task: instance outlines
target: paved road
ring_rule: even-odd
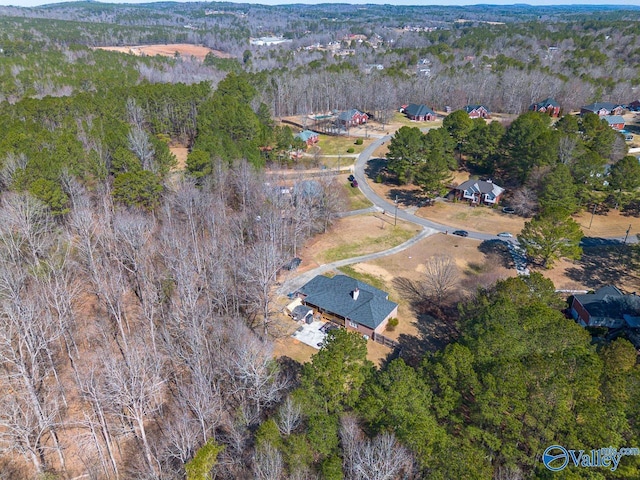
[[[377,195],[369,185],[365,171],[367,163],[372,156],[375,150],[384,143],[390,140],[393,136],[389,135],[375,141],[370,145],[361,153],[356,161],[354,168],[354,175],[358,182],[359,188],[363,193],[375,206],[384,211],[389,215],[396,216],[396,205]],[[457,229],[452,227],[425,219],[405,211],[398,207],[397,210],[397,218],[429,228],[439,232],[451,232]],[[508,240],[495,236],[497,235],[469,231],[469,237],[480,241],[489,240]],[[509,241],[515,242],[515,238]]]
[[[359,188],[368,199],[377,207],[383,210],[389,215],[395,215],[396,205],[377,195],[369,185],[365,171],[366,166],[373,154],[375,150],[385,142],[390,141],[391,134],[377,140],[367,147],[359,156],[354,166],[354,175],[358,182]],[[417,216],[398,208],[397,213],[398,218],[441,232],[450,232],[456,230],[456,228],[428,220]],[[627,238],[623,237],[595,238],[584,237],[580,245],[587,247],[608,244],[623,243],[626,239],[626,243],[638,243],[637,235],[631,234]],[[469,238],[482,241],[489,240],[501,240],[514,245],[518,245],[517,238],[502,238],[495,235],[478,232],[469,231]]]

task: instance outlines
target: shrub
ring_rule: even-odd
[[[391,318],[390,318],[387,324],[386,329],[388,331],[394,331],[397,326],[398,326],[399,322],[399,321],[397,318],[393,317]]]
[[[347,153],[354,153],[354,151],[355,151],[353,147],[349,147],[347,150]]]
[[[363,144],[363,140],[362,138],[358,138],[357,140],[356,138],[355,145],[361,145]]]
[[[375,183],[383,183],[383,178],[381,174],[377,174],[379,175],[376,175],[375,179]]]

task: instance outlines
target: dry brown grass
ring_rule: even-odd
[[[325,255],[327,251],[331,251],[337,248],[352,248],[353,256],[385,250],[396,244],[380,243],[378,240],[389,239],[390,234],[394,231],[393,220],[379,213],[370,214],[347,217],[338,220],[326,233],[317,235],[300,250],[299,255],[302,261],[299,271],[306,271],[325,263]],[[420,233],[421,228],[411,223],[399,221],[395,229],[414,234]],[[404,240],[395,243],[401,244]]]
[[[186,162],[189,151],[187,147],[180,145],[170,146],[169,150],[173,153],[177,160],[177,163],[173,170],[176,171],[182,171],[186,169]]]

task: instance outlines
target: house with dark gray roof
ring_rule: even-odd
[[[594,113],[600,116],[611,115],[621,115],[624,109],[623,105],[610,102],[597,102],[581,107],[580,114],[583,115],[587,113]]]
[[[553,98],[550,97],[540,102],[532,104],[529,108],[530,110],[545,113],[553,117],[558,117],[560,113],[561,108],[558,102]]]
[[[333,277],[329,277],[318,275],[311,280],[298,290],[304,305],[314,308],[325,319],[352,331],[357,331],[362,334],[371,337],[384,331],[389,319],[397,315],[398,304],[388,300],[388,293],[346,275],[337,275]]]
[[[610,329],[638,329],[640,325],[640,296],[633,294],[625,294],[612,284],[599,289],[593,293],[574,295],[570,310],[574,319],[583,326],[596,327],[604,327]]]
[[[410,119],[416,121],[431,121],[437,119],[437,114],[430,108],[423,104],[410,104],[403,108],[403,113]]]
[[[344,111],[339,114],[337,118],[338,123],[348,128],[354,126],[364,124],[368,121],[369,118],[367,114],[360,111],[356,109],[349,109],[351,110]]]
[[[490,181],[476,180],[470,179],[455,187],[455,197],[459,200],[467,200],[472,204],[485,204],[493,206],[498,204],[505,190],[505,189]]]
[[[468,105],[464,107],[465,112],[468,114],[470,118],[484,118],[486,119],[490,118],[491,114],[490,110],[486,106],[482,105]]]

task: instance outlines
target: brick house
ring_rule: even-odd
[[[606,115],[601,118],[605,120],[606,120],[610,127],[614,129],[615,130],[623,130],[625,126],[625,122],[624,118],[620,115]]]
[[[529,108],[529,110],[541,112],[546,113],[552,117],[559,117],[561,108],[558,102],[550,97],[538,103],[532,104]]]
[[[570,309],[571,315],[580,325],[592,327],[603,327],[611,329],[637,329],[640,325],[640,296],[633,294],[625,294],[612,284],[599,289],[593,293],[574,295]]]
[[[331,278],[318,275],[303,286],[298,291],[304,305],[311,307],[321,314],[323,318],[351,331],[356,331],[369,337],[382,333],[385,329],[389,319],[397,315],[398,305],[388,300],[388,293],[346,275],[337,275]]]
[[[489,109],[482,105],[468,105],[464,107],[465,112],[468,114],[470,118],[483,118],[488,119],[491,117],[491,113]]]
[[[459,200],[468,200],[471,205],[485,204],[492,206],[497,205],[500,201],[505,189],[497,185],[491,181],[475,180],[470,179],[455,187],[455,198]]]
[[[337,120],[339,124],[344,126],[348,128],[351,127],[367,123],[369,118],[367,114],[355,109],[350,110],[344,111],[339,114]]]
[[[410,119],[416,121],[432,121],[437,118],[437,114],[430,108],[423,104],[410,104],[402,109],[404,114]]]
[[[295,135],[295,138],[297,138],[305,142],[308,147],[313,145],[317,143],[319,140],[319,135],[315,132],[308,130],[304,130]]]
[[[621,115],[624,109],[622,105],[610,102],[597,102],[581,107],[580,114],[583,115],[587,113],[594,113],[600,116],[613,115]]]

